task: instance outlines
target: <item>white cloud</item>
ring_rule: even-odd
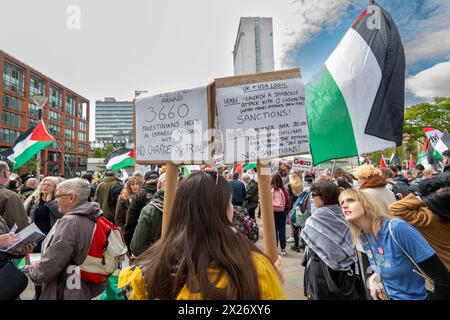
[[[415,96],[425,98],[442,97],[446,97],[450,96],[450,61],[447,62],[439,63],[428,69],[423,70],[414,76],[408,78],[405,84],[407,90],[415,95]]]
[[[424,20],[419,16],[413,19],[406,28],[408,28],[409,32],[407,42],[405,43],[405,47],[407,62],[411,64],[438,56],[448,57],[450,50],[450,39],[449,35],[450,31],[450,1],[446,0],[429,0],[424,2],[424,10],[434,10],[432,15]]]

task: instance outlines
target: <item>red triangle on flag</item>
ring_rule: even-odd
[[[386,163],[383,156],[381,156],[380,163],[379,167],[383,169],[387,168],[387,164]]]
[[[44,124],[42,120],[41,120],[33,131],[31,135],[30,140],[35,141],[50,142],[55,140],[53,136],[50,135],[46,129]]]
[[[133,147],[129,153],[129,157],[135,159],[135,150]]]
[[[241,163],[237,163],[236,166],[235,172],[239,173],[241,176],[243,173],[243,167]]]
[[[428,137],[424,145],[423,152],[426,152],[428,148],[429,143],[429,139]]]

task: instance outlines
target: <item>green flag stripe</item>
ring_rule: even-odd
[[[115,171],[119,170],[125,167],[133,166],[135,163],[133,158],[127,158],[123,161],[115,164],[110,168],[110,170]]]
[[[310,85],[306,87],[307,114],[310,138],[310,144],[314,165],[321,163],[328,160],[356,156],[358,155],[352,124],[345,100],[335,81],[328,70],[325,69],[319,81],[316,85]]]
[[[15,162],[14,166],[13,167],[14,170],[20,167],[30,160],[31,158],[43,149],[48,146],[54,143],[52,142],[54,141],[47,141],[43,142],[36,142],[27,148],[20,154],[16,157],[14,158]]]

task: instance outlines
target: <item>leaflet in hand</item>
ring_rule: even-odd
[[[4,252],[9,253],[15,255],[23,255],[23,247],[27,244],[31,242],[37,242],[46,237],[34,223],[25,228],[17,234],[18,236],[16,241],[5,248],[0,249],[0,252]]]

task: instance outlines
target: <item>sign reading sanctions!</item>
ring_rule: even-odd
[[[217,79],[215,80],[216,88],[216,102],[218,113],[220,130],[223,138],[225,163],[265,160],[307,153],[309,152],[309,137],[306,117],[304,85],[298,68],[296,69]]]
[[[211,86],[204,86],[196,88],[141,97],[135,100],[134,118],[135,126],[136,162],[141,164],[164,163],[168,162],[179,163],[203,163],[210,159],[209,131],[213,118],[214,113],[210,112],[211,106]]]

